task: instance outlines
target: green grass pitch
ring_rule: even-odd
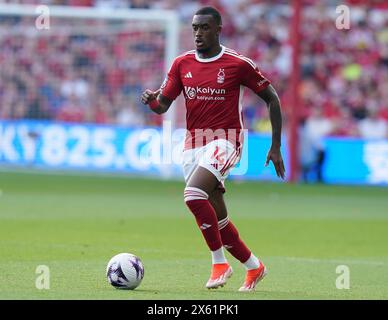
[[[183,182],[145,180],[122,177],[4,173],[0,177],[0,299],[203,299],[207,300],[266,299],[388,299],[388,189],[370,187],[314,186],[265,183],[247,183],[227,182],[226,198],[230,215],[248,246],[262,259],[269,269],[269,273],[254,293],[241,293],[237,292],[245,273],[244,268],[229,255],[235,273],[224,288],[209,291],[203,287],[210,273],[210,255],[192,216],[183,203]],[[145,265],[145,276],[140,286],[134,291],[118,290],[110,286],[105,277],[105,267],[111,256],[121,252],[129,252],[138,255]],[[50,290],[38,290],[34,284],[38,276],[35,272],[38,265],[47,265],[50,270]],[[340,265],[348,265],[350,273],[350,289],[336,289],[336,268]]]

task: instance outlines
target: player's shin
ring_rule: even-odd
[[[212,256],[213,264],[222,263],[227,263],[223,252],[222,242],[219,230],[218,229],[218,223],[215,211],[214,209],[208,200],[208,196],[206,192],[198,188],[190,187],[186,187],[184,194],[184,198],[187,206],[193,214],[200,229],[207,244],[209,248],[212,252]]]
[[[231,221],[227,217],[218,222],[220,233],[224,247],[229,251],[231,255],[241,262],[249,270],[258,268],[260,264],[258,258],[254,256],[245,244],[241,239],[239,235],[238,231]]]

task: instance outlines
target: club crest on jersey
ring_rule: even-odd
[[[225,79],[225,74],[224,69],[221,69],[220,67],[217,77],[217,83],[221,84],[224,83]]]

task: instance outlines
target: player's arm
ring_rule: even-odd
[[[267,156],[265,166],[267,166],[271,160],[273,163],[278,177],[284,179],[285,175],[285,169],[280,149],[281,143],[281,138],[282,120],[280,102],[278,95],[268,79],[265,78],[257,67],[254,62],[247,58],[245,58],[240,64],[240,76],[242,85],[243,85],[249,88],[254,92],[262,99],[266,102],[269,112],[270,119],[272,127],[272,144]]]
[[[148,89],[143,92],[141,99],[142,103],[146,105],[148,104],[152,111],[158,114],[162,114],[166,112],[167,112],[173,101],[166,97],[161,94],[160,93],[161,89],[158,89],[158,90],[154,92]]]
[[[272,142],[271,147],[268,153],[265,165],[267,166],[271,160],[273,163],[278,177],[284,179],[285,175],[285,168],[280,149],[281,145],[282,118],[280,100],[276,91],[271,84],[257,93],[257,95],[266,103],[269,112],[270,120],[272,128]]]
[[[175,59],[166,77],[159,90],[154,92],[148,89],[144,91],[141,97],[142,104],[148,104],[152,111],[158,114],[162,114],[167,112],[172,103],[182,91],[183,87],[180,77],[179,66],[179,59]]]

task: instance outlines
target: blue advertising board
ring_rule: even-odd
[[[172,130],[168,127],[158,128],[141,128],[137,129],[114,126],[83,124],[72,124],[38,121],[0,121],[0,166],[5,166],[59,170],[92,171],[182,178],[181,160],[185,130]],[[326,142],[326,157],[323,169],[323,175],[327,183],[362,184],[388,184],[388,141],[364,141],[360,139],[350,139],[328,138]],[[249,133],[245,138],[243,153],[239,165],[233,169],[230,175],[230,179],[249,180],[268,180],[279,181],[272,164],[268,168],[264,166],[266,155],[271,143],[271,138],[267,135]],[[287,167],[288,159],[286,139],[283,139],[282,153]]]
[[[325,142],[326,148],[326,157],[323,169],[323,175],[327,183],[361,184],[384,185],[388,185],[388,140],[367,140],[352,138],[327,138]]]

